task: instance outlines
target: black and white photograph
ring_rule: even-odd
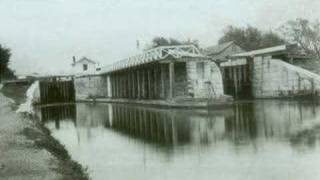
[[[0,0],[0,180],[320,180],[320,0],[138,0]]]

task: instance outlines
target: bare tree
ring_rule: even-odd
[[[287,23],[280,27],[280,29],[284,37],[290,42],[296,42],[303,48],[305,52],[319,59],[320,59],[320,24],[319,20],[313,21],[315,22],[311,22],[308,20],[299,18],[299,19],[294,20],[292,21],[288,21]]]

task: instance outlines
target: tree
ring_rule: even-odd
[[[285,38],[289,41],[292,42],[297,42],[300,46],[300,47],[304,49],[305,52],[317,58],[320,58],[320,24],[319,20],[313,21],[315,22],[310,22],[309,20],[298,18],[299,19],[289,21],[279,28]]]
[[[10,79],[15,78],[14,73],[8,66],[9,66],[9,62],[11,55],[10,49],[3,47],[0,43],[0,82],[4,79]]]
[[[153,46],[152,44],[152,46],[153,48],[161,46],[165,46],[169,45],[169,40],[165,39],[167,38],[161,37],[155,37],[152,41]]]
[[[198,41],[196,40],[180,41],[176,39],[172,38],[156,37],[152,39],[152,45],[153,43],[152,48],[155,48],[160,46],[181,45],[195,45],[196,47],[200,46],[198,44]]]
[[[227,42],[234,41],[234,42],[245,50],[249,51],[258,49],[263,48],[279,45],[286,43],[287,42],[283,39],[277,34],[271,31],[269,32],[263,32],[261,31],[257,28],[250,26],[248,26],[245,28],[230,26],[228,26],[224,32],[224,35],[219,39],[218,43],[221,44]]]
[[[260,44],[261,48],[263,48],[275,46],[285,44],[288,42],[277,34],[271,31],[268,32],[263,34]]]

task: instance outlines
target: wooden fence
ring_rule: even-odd
[[[63,81],[48,81],[44,80],[39,82],[40,94],[40,104],[45,104],[66,103],[75,102],[75,91],[74,84],[73,80]]]

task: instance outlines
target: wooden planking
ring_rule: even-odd
[[[43,104],[63,103],[75,102],[75,90],[74,83],[71,79],[71,81],[41,81],[39,82],[40,94],[40,103]]]

